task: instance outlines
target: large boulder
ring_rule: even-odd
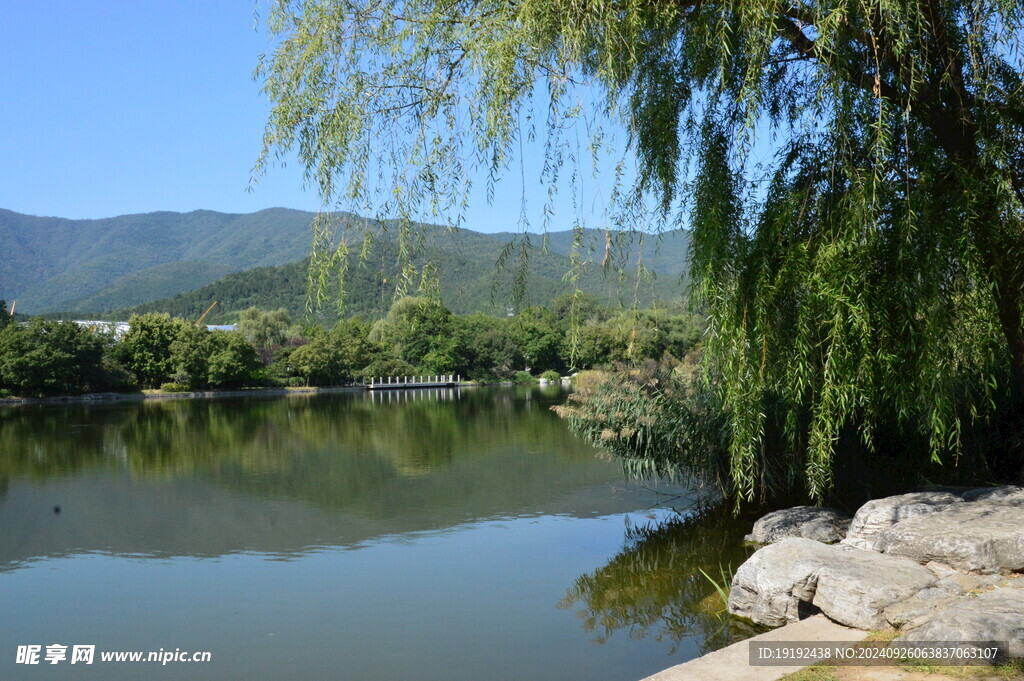
[[[959,495],[944,491],[928,491],[911,493],[867,501],[854,515],[846,537],[842,543],[855,548],[876,550],[876,540],[882,531],[899,522],[941,511],[954,504],[964,503]]]
[[[979,501],[1003,505],[1018,506],[1024,506],[1024,487],[1012,486],[1005,486],[1001,487],[992,487],[972,489],[961,494],[962,498],[966,501]]]
[[[907,558],[920,563],[935,561],[963,571],[987,574],[1024,570],[1024,507],[1010,506],[978,501],[948,506],[939,512],[903,520],[882,531],[874,542],[876,549],[889,555]]]
[[[731,586],[728,607],[731,613],[748,618],[757,623],[768,626],[779,626],[801,619],[807,609],[801,607],[801,603],[810,603],[816,588],[817,569],[833,557],[833,547],[815,541],[802,538],[787,538],[758,550],[740,566],[734,575]]]
[[[756,521],[751,534],[746,537],[747,541],[765,544],[773,543],[787,537],[801,537],[825,543],[834,543],[843,539],[850,522],[850,516],[835,509],[810,506],[798,506],[769,513]]]
[[[767,626],[779,626],[819,610],[836,622],[860,629],[873,629],[885,625],[884,609],[894,603],[908,598],[936,581],[935,575],[928,569],[911,561],[873,552],[826,544],[802,538],[788,538],[759,549],[738,569],[734,577],[729,602],[729,611]]]
[[[885,618],[889,624],[897,628],[908,629],[921,625],[933,617],[939,609],[946,607],[965,594],[967,590],[953,577],[947,577],[924,589],[907,599],[888,606],[884,611]]]
[[[906,641],[939,641],[948,642],[983,641],[999,641],[1009,645],[1000,645],[1003,656],[1024,657],[1024,588],[997,588],[974,597],[961,599],[940,610],[925,624],[912,630],[901,638]]]

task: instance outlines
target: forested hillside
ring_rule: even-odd
[[[575,246],[588,261],[622,269],[635,269],[639,264],[663,276],[668,275],[680,276],[686,273],[689,244],[689,232],[680,229],[669,231],[659,235],[645,234],[638,232],[609,232],[597,229],[584,229],[578,240],[573,231],[560,231],[534,236],[534,242],[538,247],[567,257]],[[497,239],[507,241],[515,237],[515,233],[503,232],[492,235]]]
[[[413,262],[420,266],[429,261],[437,266],[442,302],[452,311],[462,314],[481,312],[504,315],[510,305],[516,310],[531,305],[546,305],[559,296],[572,291],[575,285],[565,277],[570,268],[569,258],[552,252],[541,252],[538,240],[529,256],[527,282],[522,300],[515,300],[513,283],[518,271],[518,262],[510,262],[503,268],[494,267],[505,241],[470,232],[474,247],[455,249],[442,238],[432,238],[431,243],[443,243],[449,247],[425,246]],[[131,313],[166,312],[176,317],[197,319],[215,300],[217,305],[205,319],[211,323],[228,323],[236,321],[241,311],[253,306],[263,309],[285,308],[294,317],[303,316],[306,307],[309,259],[280,266],[257,268],[232,274],[199,289],[164,299],[112,312],[114,318],[127,318]],[[317,312],[320,320],[329,321],[341,316],[382,317],[392,304],[399,275],[398,248],[394,241],[382,239],[376,241],[368,258],[362,260],[352,253],[344,284],[344,308],[340,313],[333,304]],[[679,301],[683,292],[678,276],[666,275],[637,283],[634,274],[621,277],[594,264],[585,268],[578,281],[579,287],[610,307],[639,305],[646,307],[655,301],[671,305]],[[414,283],[408,292],[417,292]]]
[[[270,209],[245,215],[200,211],[186,213],[158,212],[93,220],[73,220],[51,217],[34,217],[0,209],[0,297],[18,301],[19,308],[35,313],[57,310],[120,307],[196,288],[213,281],[228,272],[291,262],[309,254],[311,213],[284,209]]]
[[[185,314],[204,309],[212,299],[222,300],[219,314],[253,305],[285,307],[297,315],[305,303],[305,266],[297,262],[310,254],[312,212],[273,208],[250,214],[229,214],[201,210],[188,213],[158,212],[93,220],[28,216],[0,209],[0,297],[18,301],[19,310],[35,314],[62,311],[89,315],[139,306]],[[420,244],[419,264],[431,259],[440,266],[445,301],[454,311],[503,311],[510,296],[515,257],[496,276],[493,272],[502,249],[522,236],[512,233],[488,234],[433,225],[417,225],[412,230]],[[581,250],[589,264],[580,285],[612,304],[619,300],[649,302],[656,290],[663,300],[679,296],[678,276],[685,270],[686,233],[673,231],[660,238],[649,237],[642,246],[643,264],[661,275],[659,280],[635,293],[629,281],[619,282],[600,273],[601,266],[635,268],[640,251],[634,238],[609,237],[601,230],[586,230]],[[393,243],[396,228],[385,229],[372,257],[350,270],[350,311],[379,316],[391,301],[399,257]],[[572,232],[558,232],[530,236],[528,302],[544,303],[572,287],[562,280],[570,270],[568,255],[574,241]],[[346,225],[345,238],[357,244],[366,230],[379,231],[380,224],[341,212],[334,217]],[[234,307],[228,300],[247,301]],[[216,282],[213,288],[195,291]]]

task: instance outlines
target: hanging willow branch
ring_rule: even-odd
[[[276,2],[269,22],[278,46],[257,70],[272,105],[259,169],[279,154],[296,152],[326,203],[344,200],[396,216],[445,215],[457,225],[477,169],[491,182],[506,173],[515,147],[542,143],[547,161],[541,179],[550,187],[582,183],[575,139],[599,153],[609,118],[626,128],[638,171],[631,187],[616,173],[608,222],[617,226],[664,225],[681,214],[692,228],[693,279],[709,321],[706,364],[714,373],[729,436],[730,476],[736,498],[753,499],[769,491],[763,473],[768,430],[782,428],[793,472],[817,500],[831,487],[836,446],[851,433],[871,449],[879,428],[896,423],[928,439],[926,457],[952,461],[962,450],[963,430],[986,415],[996,397],[1024,393],[1024,212],[1024,84],[1021,53],[1024,6],[1013,0],[299,0]]]

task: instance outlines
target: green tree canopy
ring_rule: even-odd
[[[182,322],[176,325],[176,334],[168,349],[170,354],[168,364],[172,371],[174,381],[191,388],[208,388],[209,365],[210,357],[216,346],[212,334],[206,327],[189,324],[181,320],[174,320]]]
[[[0,333],[0,386],[9,386],[15,393],[29,395],[73,394],[103,386],[102,365],[104,339],[71,321],[61,322],[36,318],[23,325],[10,325]]]
[[[129,321],[129,328],[117,348],[117,357],[125,367],[137,377],[141,385],[152,388],[157,387],[180,368],[175,365],[184,361],[184,352],[175,357],[171,345],[184,334],[193,335],[191,331],[200,332],[193,326],[181,319],[172,319],[168,314],[150,313],[142,315],[132,315]],[[202,374],[202,369],[193,366],[191,360],[188,367],[182,367],[186,371],[195,370],[197,376]],[[183,351],[188,349],[182,346]]]
[[[264,363],[269,363],[274,351],[285,343],[288,335],[288,330],[292,323],[290,316],[284,308],[270,311],[264,311],[254,306],[242,311],[236,328],[252,346],[256,349]]]
[[[728,422],[733,492],[748,500],[765,493],[766,431],[780,429],[791,453],[782,478],[805,477],[807,492],[819,500],[830,488],[835,449],[848,434],[870,448],[886,423],[923,437],[931,457],[948,457],[961,450],[963,430],[986,418],[986,404],[1024,391],[1024,78],[1024,6],[1016,0],[625,0],[585,3],[568,0],[371,2],[364,0],[280,0],[269,21],[280,45],[258,68],[272,105],[262,159],[294,149],[326,200],[377,201],[384,213],[405,215],[457,208],[467,195],[473,165],[501,174],[515,146],[532,141],[538,124],[547,129],[545,180],[554,181],[565,163],[582,163],[566,138],[584,137],[593,153],[602,146],[606,116],[621,122],[637,164],[637,184],[611,193],[623,225],[653,197],[666,218],[681,204],[693,230],[692,275],[709,319],[705,370],[716,381]]]
[[[236,388],[253,384],[260,379],[263,368],[263,364],[255,348],[238,332],[215,331],[211,334],[212,350],[208,358],[207,379],[210,384],[227,388]]]
[[[457,352],[452,313],[438,302],[424,297],[408,296],[395,301],[386,317],[375,324],[369,336],[370,340],[394,348],[397,356],[423,373],[439,373],[451,371],[457,362]]]

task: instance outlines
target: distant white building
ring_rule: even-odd
[[[113,333],[114,339],[120,339],[129,329],[129,322],[117,321],[89,320],[73,320],[78,326],[90,329],[94,328],[109,333]]]
[[[128,331],[130,327],[129,323],[124,321],[82,320],[73,320],[78,326],[91,329],[94,328],[108,333],[112,332],[115,339],[120,340]],[[204,325],[209,331],[234,331],[236,327],[233,323],[229,325]]]

